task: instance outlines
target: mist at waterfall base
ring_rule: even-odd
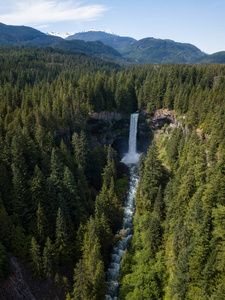
[[[125,231],[122,239],[113,247],[108,268],[106,272],[107,286],[107,293],[105,298],[108,300],[112,299],[115,300],[119,299],[119,276],[123,254],[128,247],[129,246],[129,242],[133,234],[132,229],[132,223],[135,210],[135,194],[137,187],[139,178],[138,169],[138,164],[139,155],[136,151],[136,147],[137,141],[136,137],[137,135],[137,130],[138,114],[131,114],[130,125],[129,146],[129,150],[127,154],[123,157],[122,162],[126,164],[129,170],[129,187],[124,205],[124,214],[122,228],[117,232],[119,233],[121,229]]]
[[[136,164],[138,162],[140,154],[138,153],[127,153],[123,158],[121,161],[125,164],[127,165],[132,164]]]

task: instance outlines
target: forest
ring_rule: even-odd
[[[10,262],[14,257],[29,269],[34,279],[41,284],[46,282],[49,290],[47,298],[97,300],[105,299],[106,285],[105,273],[111,248],[121,237],[116,233],[123,217],[123,200],[128,184],[127,170],[119,160],[117,152],[110,146],[93,143],[90,127],[87,121],[91,113],[104,111],[119,112],[126,115],[138,110],[152,117],[158,109],[165,108],[173,112],[180,125],[173,128],[165,124],[159,136],[154,138],[146,155],[141,154],[139,164],[139,183],[136,195],[136,211],[133,224],[134,234],[128,250],[123,257],[120,279],[120,299],[225,299],[225,224],[225,65],[201,65],[171,64],[132,66],[125,67],[118,64],[91,57],[81,52],[59,50],[50,48],[22,47],[0,47],[0,286],[13,272]]]

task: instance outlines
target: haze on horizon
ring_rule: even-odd
[[[10,0],[6,1],[0,0],[1,7],[0,18],[0,22],[10,25],[24,25],[33,27],[44,32],[55,31],[61,33],[72,33],[84,31],[93,28],[110,31],[121,36],[129,36],[138,40],[146,37],[150,37],[166,39],[193,44],[203,51],[209,54],[225,50],[224,27],[225,29],[225,2],[220,0],[211,1],[207,0],[198,0],[200,1],[188,0],[180,1],[176,0],[168,1],[164,0],[154,1],[151,0],[129,1],[108,0],[107,2],[102,0],[86,0],[82,1],[66,0],[37,0],[34,2],[30,0]]]

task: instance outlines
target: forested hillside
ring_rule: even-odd
[[[118,160],[115,151],[110,147],[102,147],[92,143],[89,129],[85,121],[94,107],[95,99],[99,99],[101,108],[116,105],[111,103],[116,86],[112,81],[120,67],[85,55],[49,49],[25,48],[1,48],[0,61],[0,148],[0,242],[1,281],[11,273],[9,259],[12,255],[27,263],[35,276],[40,280],[48,279],[58,287],[57,295],[64,299],[67,290],[73,290],[73,270],[78,262],[77,268],[79,276],[84,276],[84,271],[80,273],[79,268],[85,268],[87,275],[85,282],[88,286],[87,293],[91,299],[102,297],[105,291],[104,266],[107,262],[109,249],[114,241],[113,234],[121,221],[122,209],[122,200],[117,188],[124,194],[127,183],[126,178],[117,178]],[[74,294],[78,293],[75,287]],[[48,295],[49,299],[54,296]]]
[[[149,149],[146,158],[142,156],[140,162],[140,179],[136,197],[136,206],[137,212],[134,219],[134,234],[129,251],[125,253],[122,265],[121,278],[120,299],[224,299],[225,295],[224,274],[224,228],[225,196],[224,192],[225,182],[225,138],[224,134],[225,130],[224,116],[225,108],[224,93],[225,89],[224,68],[219,68],[215,66],[208,68],[173,66],[163,67],[154,72],[162,75],[157,78],[156,74],[145,80],[143,87],[143,96],[144,105],[148,105],[151,112],[162,103],[163,107],[175,109],[180,126],[174,129],[166,124]],[[153,107],[151,99],[152,95],[156,101]],[[144,98],[148,91],[148,99]]]
[[[110,146],[102,146],[93,142],[88,120],[90,113],[104,110],[121,112],[128,115],[138,109],[151,117],[157,109],[164,108],[172,110],[180,124],[176,129],[167,125],[149,149],[146,158],[142,154],[140,161],[140,178],[136,200],[136,213],[134,223],[134,234],[129,251],[125,253],[121,274],[120,299],[221,299],[225,298],[224,273],[224,233],[225,197],[224,193],[225,177],[224,160],[225,150],[224,123],[225,101],[225,67],[217,65],[201,66],[179,64],[155,66],[146,65],[126,68],[77,52],[58,50],[50,48],[16,48],[0,47],[0,279],[2,283],[11,274],[10,259],[16,257],[31,270],[33,278],[42,283],[47,282],[51,296],[63,299],[104,299],[106,290],[105,273],[111,247],[121,237],[115,234],[121,221],[123,212],[122,203],[127,184],[126,170],[118,160],[116,151]],[[35,297],[42,299],[39,294],[32,291]]]
[[[170,63],[194,63],[199,62],[199,60],[207,56],[199,49],[195,46],[187,43],[179,43],[171,40],[165,39],[145,38],[138,41],[136,41],[118,49],[123,56],[135,60],[137,63],[142,64],[149,63],[153,64]]]
[[[48,36],[46,35],[42,32],[31,27],[25,26],[18,26],[8,25],[1,23],[0,24],[0,45],[3,46],[36,46],[49,46],[63,39],[60,39],[62,38],[52,36]]]

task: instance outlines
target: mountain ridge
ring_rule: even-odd
[[[82,51],[94,56],[104,59],[124,63],[134,63],[143,64],[148,63],[152,64],[171,63],[183,63],[210,64],[214,63],[225,64],[225,56],[223,51],[209,55],[200,50],[196,46],[189,43],[182,43],[167,39],[160,39],[149,37],[138,40],[131,37],[124,37],[102,30],[95,29],[74,34],[67,37],[66,39],[59,36],[55,33],[50,34],[46,34],[34,28],[26,26],[22,26],[6,25],[0,22],[0,46],[35,46],[42,47],[49,46],[55,48],[59,48],[63,50],[67,50]]]
[[[176,42],[172,40],[168,39],[158,39],[151,37],[149,38],[145,38],[135,42],[124,48],[118,50],[121,54],[128,58],[135,58],[138,63],[194,63],[206,56],[202,51],[192,44]]]
[[[48,36],[40,31],[31,27],[25,26],[6,25],[2,23],[0,23],[0,45],[3,46],[49,46],[62,39],[60,37]]]
[[[65,39],[67,40],[71,40],[76,39],[76,40],[93,41],[100,41],[103,43],[116,49],[118,49],[122,47],[124,47],[137,40],[133,39],[135,38],[127,37],[122,37],[118,35],[115,35],[115,34],[103,31],[83,31],[85,32],[76,33],[73,35],[72,35]]]
[[[143,64],[144,63],[193,63],[197,62],[207,55],[195,46],[189,43],[184,43],[176,42],[172,40],[168,39],[157,39],[152,37],[148,37],[138,40],[128,37],[123,37],[110,33],[110,34],[103,31],[87,31],[85,32],[81,32],[70,36],[65,40],[70,40],[77,39],[86,41],[99,41],[116,49],[126,59],[134,62]]]
[[[6,25],[0,22],[0,46],[36,46],[40,47],[45,46],[50,46],[54,48],[58,48],[62,50],[67,50],[80,51],[99,58],[116,62],[124,63],[127,62],[123,59],[121,54],[113,48],[109,46],[102,43],[96,41],[90,42],[85,42],[81,40],[74,40],[68,41],[60,37],[46,34],[31,27],[25,26],[20,26]]]

